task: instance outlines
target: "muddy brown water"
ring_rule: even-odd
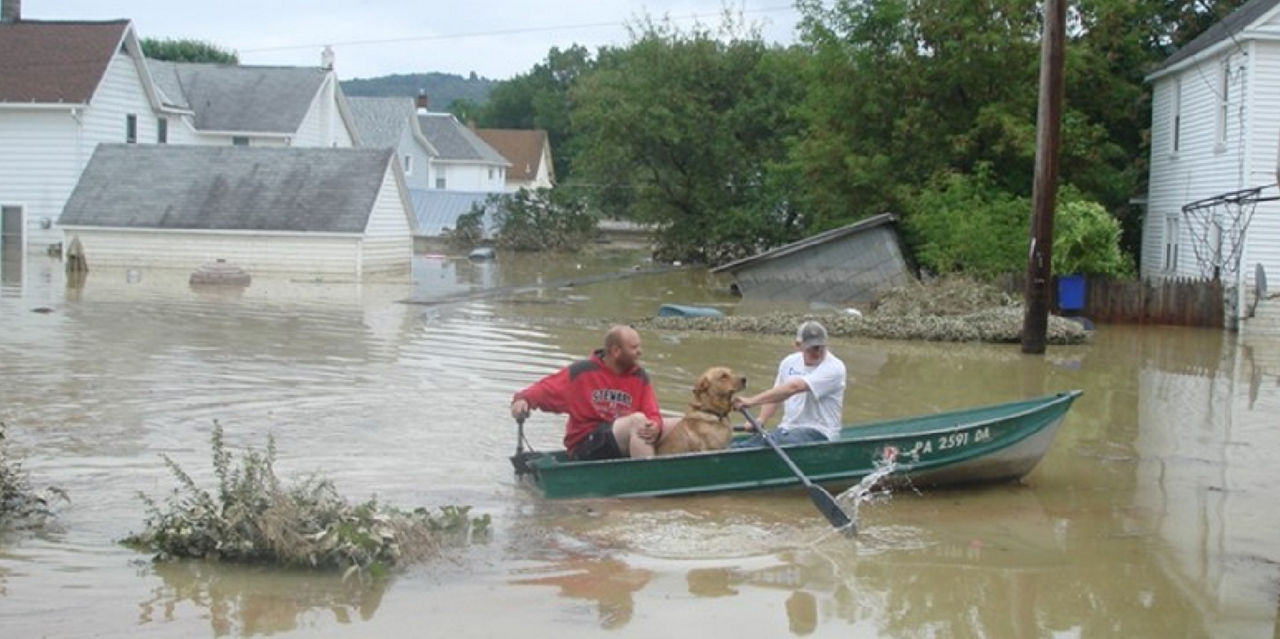
[[[507,461],[516,436],[505,406],[512,391],[595,348],[609,319],[651,315],[664,301],[743,310],[718,278],[696,269],[543,291],[513,302],[488,298],[436,306],[397,303],[479,289],[557,281],[644,265],[634,253],[566,257],[502,256],[494,263],[417,258],[411,280],[360,283],[260,277],[243,291],[192,290],[181,272],[96,268],[81,289],[67,289],[58,263],[36,255],[7,270],[0,292],[0,418],[34,483],[67,491],[55,531],[0,538],[0,626],[5,637],[54,636],[665,636],[712,632],[739,637],[1276,637],[1280,568],[1280,511],[1273,504],[1280,448],[1280,343],[1205,330],[1101,326],[1090,344],[1023,357],[1016,346],[839,340],[831,347],[849,366],[846,420],[908,415],[1080,388],[1084,390],[1048,456],[1022,484],[917,493],[905,490],[862,507],[857,540],[836,538],[802,493],[629,500],[542,501],[515,481]],[[217,419],[232,446],[262,446],[272,433],[281,452],[276,470],[287,478],[318,470],[352,499],[377,498],[401,507],[465,504],[494,518],[492,539],[369,585],[314,573],[191,562],[156,564],[114,542],[143,524],[139,491],[159,498],[176,485],[159,458],[168,454],[201,482],[210,482],[208,436]],[[664,408],[681,410],[694,376],[709,364],[732,365],[760,389],[789,345],[783,336],[642,332],[646,360]],[[525,427],[535,447],[557,446],[562,420],[537,413]]]

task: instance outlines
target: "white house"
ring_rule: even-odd
[[[1266,200],[1276,196],[1278,142],[1280,138],[1280,0],[1251,0],[1182,48],[1146,77],[1153,89],[1150,172],[1140,269],[1143,278],[1220,277],[1229,292],[1226,307],[1231,326],[1244,315],[1258,267],[1273,275],[1280,274],[1280,202]],[[1202,205],[1184,212],[1184,206],[1201,201]],[[1243,190],[1242,196],[1218,197]]]
[[[168,143],[179,144],[328,147],[351,147],[354,143],[355,129],[349,108],[332,67],[288,67],[169,62],[147,59],[147,66],[163,100],[191,113],[177,121],[168,123]]]
[[[308,272],[359,278],[377,272],[410,272],[414,222],[403,174],[392,149],[149,145],[105,144],[98,146],[58,220],[68,241],[79,238],[89,264],[193,269],[221,258],[250,272]]]
[[[426,139],[420,126],[413,97],[351,97],[347,99],[351,111],[354,125],[359,138],[359,146],[367,148],[396,148],[410,190],[425,190],[435,187],[435,167],[432,160],[439,154]]]
[[[450,113],[427,112],[421,107],[418,112],[419,125],[426,139],[438,153],[432,160],[434,167],[434,183],[430,188],[458,191],[498,193],[506,190],[506,172],[512,164],[467,127],[463,125]]]
[[[476,129],[476,134],[509,161],[511,165],[506,173],[506,188],[513,191],[523,188],[532,190],[553,188],[555,179],[549,139],[546,130],[488,129]]]
[[[22,19],[19,0],[0,0],[0,150],[0,227],[6,231],[2,246],[34,252],[62,239],[55,222],[96,146],[101,143],[311,146],[351,146],[355,136],[338,81],[331,68],[246,67],[159,62],[145,59],[131,21],[43,21]]]
[[[15,243],[26,250],[43,250],[46,245],[61,240],[61,234],[53,226],[84,165],[99,142],[135,143],[156,141],[159,121],[187,115],[181,108],[163,104],[148,76],[135,31],[128,20],[101,22],[51,22],[27,21],[7,15],[13,4],[5,0],[6,14],[0,30],[0,138],[0,210],[5,218],[4,227],[23,234]]]

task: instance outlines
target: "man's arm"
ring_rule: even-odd
[[[738,397],[734,399],[734,408],[741,409],[753,406],[761,406],[760,414],[758,421],[763,425],[776,413],[781,403],[791,396],[801,392],[806,392],[810,389],[807,381],[802,377],[795,377],[753,396],[745,397]]]
[[[568,412],[569,372],[567,367],[555,373],[544,378],[515,394],[511,404],[511,413],[514,418],[519,419],[523,416],[527,416],[530,410],[536,408],[547,412],[560,413]]]

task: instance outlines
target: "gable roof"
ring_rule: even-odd
[[[743,269],[749,268],[823,244],[877,227],[896,223],[897,217],[890,213],[881,213],[852,224],[822,232],[801,240],[712,268],[709,272],[718,273],[727,271],[733,273]]]
[[[71,226],[351,233],[363,233],[393,154],[389,149],[102,144],[97,147],[62,212],[59,224]]]
[[[418,118],[423,134],[427,140],[437,151],[440,159],[479,162],[509,166],[509,162],[499,153],[477,136],[475,132],[464,126],[450,113],[419,113]]]
[[[397,147],[405,128],[411,124],[415,114],[414,102],[412,98],[388,97],[353,97],[347,98],[350,105],[354,124],[359,134],[362,146],[379,148],[386,147]]]
[[[0,23],[0,103],[52,103],[87,104],[100,83],[112,58],[120,46],[130,25],[128,20],[94,22],[86,21],[44,21],[22,20],[14,23]]]
[[[330,71],[320,67],[286,67],[172,62],[146,59],[152,75],[170,103],[195,111],[194,124],[198,131],[235,131],[290,134],[297,131]]]
[[[1184,45],[1153,70],[1148,76],[1148,81],[1164,74],[1180,63],[1184,62],[1226,40],[1233,38],[1280,5],[1280,0],[1250,0],[1238,8],[1222,20],[1216,23],[1190,42]]]
[[[531,180],[536,177],[544,155],[543,151],[548,143],[547,132],[541,129],[535,130],[505,129],[478,129],[474,132],[512,164],[507,173],[508,180]],[[552,166],[548,166],[548,174],[554,182],[554,171]]]

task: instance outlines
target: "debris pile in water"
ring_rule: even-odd
[[[489,516],[469,518],[469,507],[445,506],[436,515],[422,508],[409,512],[378,504],[375,499],[353,505],[338,494],[332,482],[314,475],[285,488],[274,473],[275,447],[271,438],[265,452],[248,449],[233,469],[220,426],[215,420],[212,438],[212,461],[218,485],[215,493],[202,489],[170,457],[162,457],[179,483],[163,506],[143,494],[149,512],[145,530],[123,540],[124,545],[157,553],[156,559],[184,557],[344,570],[346,574],[379,576],[389,568],[436,555],[446,543],[479,540],[488,534]]]
[[[19,459],[8,450],[5,424],[0,421],[0,531],[12,529],[36,529],[46,527],[55,515],[50,504],[57,499],[67,500],[64,491],[51,487],[43,491],[34,489],[31,485],[29,476],[23,468]]]
[[[1024,312],[1021,303],[993,286],[964,278],[942,278],[929,283],[915,283],[885,291],[869,314],[860,316],[835,310],[805,313],[773,313],[756,316],[700,317],[652,317],[633,322],[638,326],[659,329],[792,334],[801,321],[812,318],[822,321],[832,336],[931,341],[1013,343],[1020,342]],[[1059,317],[1049,316],[1047,343],[1060,345],[1084,343],[1088,334],[1079,323]]]

